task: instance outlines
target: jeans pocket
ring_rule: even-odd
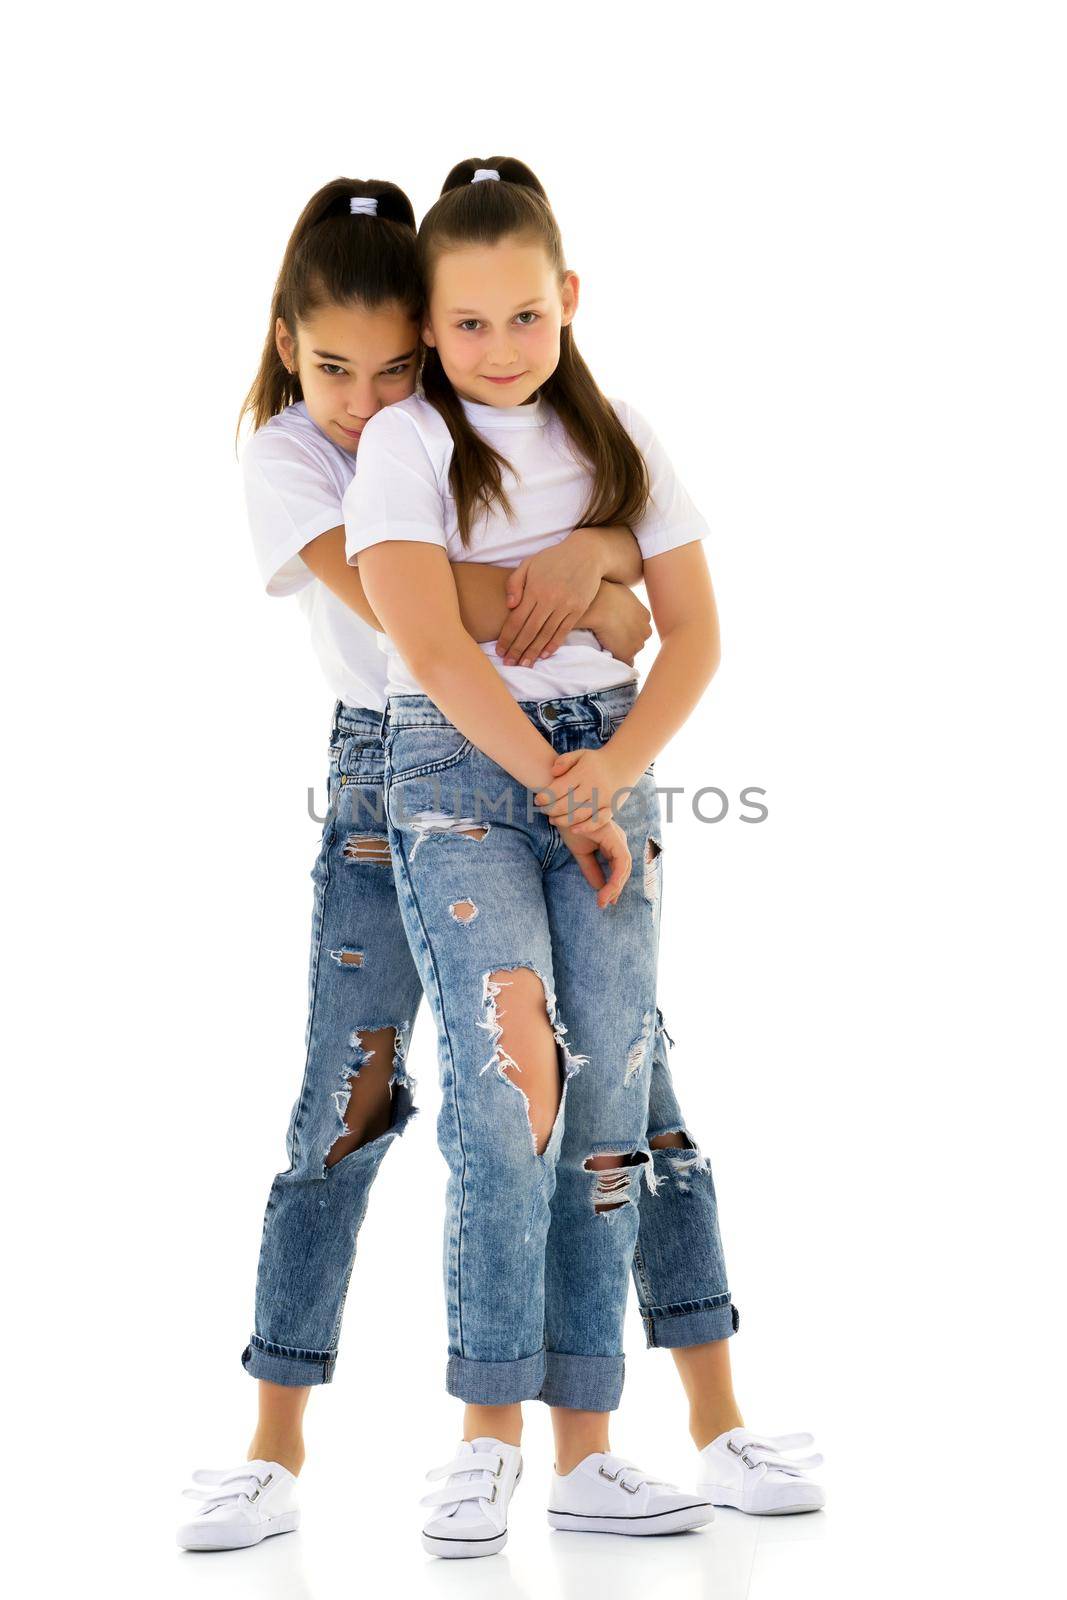
[[[450,724],[435,724],[422,727],[404,727],[392,730],[386,741],[387,770],[390,787],[406,782],[439,774],[456,767],[470,756],[475,746]]]

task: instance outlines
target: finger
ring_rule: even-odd
[[[532,558],[528,557],[517,566],[510,574],[506,583],[506,597],[508,605],[512,607],[518,604],[523,595],[530,562]]]
[[[563,619],[552,636],[542,648],[541,654],[546,656],[554,653],[565,640],[568,635],[577,626],[578,616],[574,613],[568,613]]]
[[[593,854],[585,854],[576,857],[581,871],[587,882],[595,889],[599,891],[603,890],[605,883],[604,873],[597,856]],[[598,902],[600,897],[598,893]]]
[[[568,752],[563,752],[557,755],[553,763],[552,776],[561,776],[573,767],[583,753],[579,750]]]
[[[575,613],[569,612],[563,613],[562,621],[557,610],[544,623],[540,631],[524,651],[524,664],[531,664],[545,654],[550,644],[555,648],[572,630]]]
[[[593,814],[590,802],[565,796],[543,808],[545,816],[557,826],[570,828],[581,822],[590,820]]]
[[[612,904],[616,903],[631,873],[632,861],[628,847],[623,840],[619,845],[618,852],[609,858],[610,874],[604,892],[603,904]]]
[[[499,654],[507,654],[512,648],[512,644],[516,635],[534,608],[535,602],[532,598],[524,598],[517,605],[515,609],[505,622],[498,640],[497,649]]]
[[[525,611],[522,623],[516,631],[509,652],[509,662],[513,657],[516,662],[521,658],[526,658],[529,653],[529,645],[542,629],[548,613],[544,605],[539,602],[531,604],[529,610]]]
[[[586,820],[574,825],[574,831],[595,836],[614,821],[610,806],[602,806]]]

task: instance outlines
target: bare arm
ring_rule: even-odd
[[[494,668],[464,626],[453,572],[443,547],[415,542],[386,541],[361,550],[358,563],[366,590],[381,623],[420,686],[447,718],[468,738],[523,785],[534,788],[548,780],[554,748],[529,722]]]
[[[463,626],[474,639],[487,642],[495,640],[508,614],[505,588],[511,569],[468,563],[452,563]],[[367,599],[358,567],[347,563],[344,526],[339,526],[316,537],[300,551],[301,558],[317,578],[377,632],[386,632]]]
[[[602,565],[612,570],[601,573],[580,618],[569,625],[594,630],[603,645],[622,659],[630,660],[647,637],[640,604],[634,598],[618,593],[617,581],[614,588],[600,580],[629,565],[623,554],[627,542],[636,550],[636,542],[627,529],[595,530],[597,535],[609,535],[591,553],[590,573]],[[470,562],[451,563],[463,626],[472,638],[482,643],[497,640],[512,614],[507,595],[516,570]],[[347,563],[343,525],[317,536],[299,552],[306,565],[332,592],[378,632],[386,632],[368,601],[358,567]],[[589,530],[578,530],[561,544],[568,547],[575,540],[574,554],[583,564],[588,558],[584,546]],[[531,594],[539,592],[536,580],[530,584]],[[571,577],[566,580],[572,584],[582,580]]]
[[[688,718],[718,667],[720,656],[718,616],[702,544],[698,540],[645,562],[645,581],[661,646],[632,710],[602,749],[571,752],[556,758],[551,786],[557,794],[565,782],[568,794],[541,807],[553,821],[586,808],[594,823],[611,814],[611,797],[632,786]]]
[[[645,584],[661,645],[634,706],[609,744],[624,768],[636,776],[643,772],[691,715],[719,666],[721,654],[718,614],[703,545],[696,541],[645,561]]]
[[[521,562],[510,574],[507,587],[507,600],[510,614],[499,634],[497,653],[510,664],[530,665],[536,659],[554,652],[574,628],[595,627],[586,616],[605,580],[625,587],[639,583],[643,575],[642,557],[636,539],[627,527],[612,526],[601,528],[578,528],[565,538]]]

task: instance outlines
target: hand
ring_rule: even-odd
[[[592,630],[601,646],[615,658],[632,666],[636,656],[652,634],[651,613],[626,585],[605,579],[582,621],[584,626]]]
[[[578,529],[558,543],[523,561],[510,575],[506,591],[511,612],[497,642],[497,652],[508,665],[531,665],[538,659],[555,651],[589,608],[600,586],[603,567],[603,542],[598,539],[598,530]]]
[[[571,832],[598,836],[600,829],[614,820],[611,808],[612,797],[621,790],[628,789],[635,780],[621,771],[612,753],[610,739],[607,745],[594,749],[582,749],[557,755],[548,784],[556,798],[550,798],[544,789],[535,792],[534,803],[559,829],[566,825]]]
[[[575,857],[586,880],[597,892],[598,906],[603,909],[616,903],[631,873],[632,860],[625,833],[617,823],[610,821],[600,827],[595,835],[578,834],[572,829],[560,826],[559,831],[565,843]],[[609,867],[609,877],[605,880],[604,871],[598,856],[602,856]]]

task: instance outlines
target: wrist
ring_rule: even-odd
[[[609,740],[603,748],[610,761],[615,780],[615,793],[619,790],[628,790],[635,787],[651,763],[651,756],[648,761],[641,761],[640,752],[630,751],[629,742],[623,736],[623,730],[619,729]]]
[[[607,543],[596,528],[577,528],[568,535],[568,541],[576,544],[583,554],[595,576],[602,580],[605,575],[608,557]]]

